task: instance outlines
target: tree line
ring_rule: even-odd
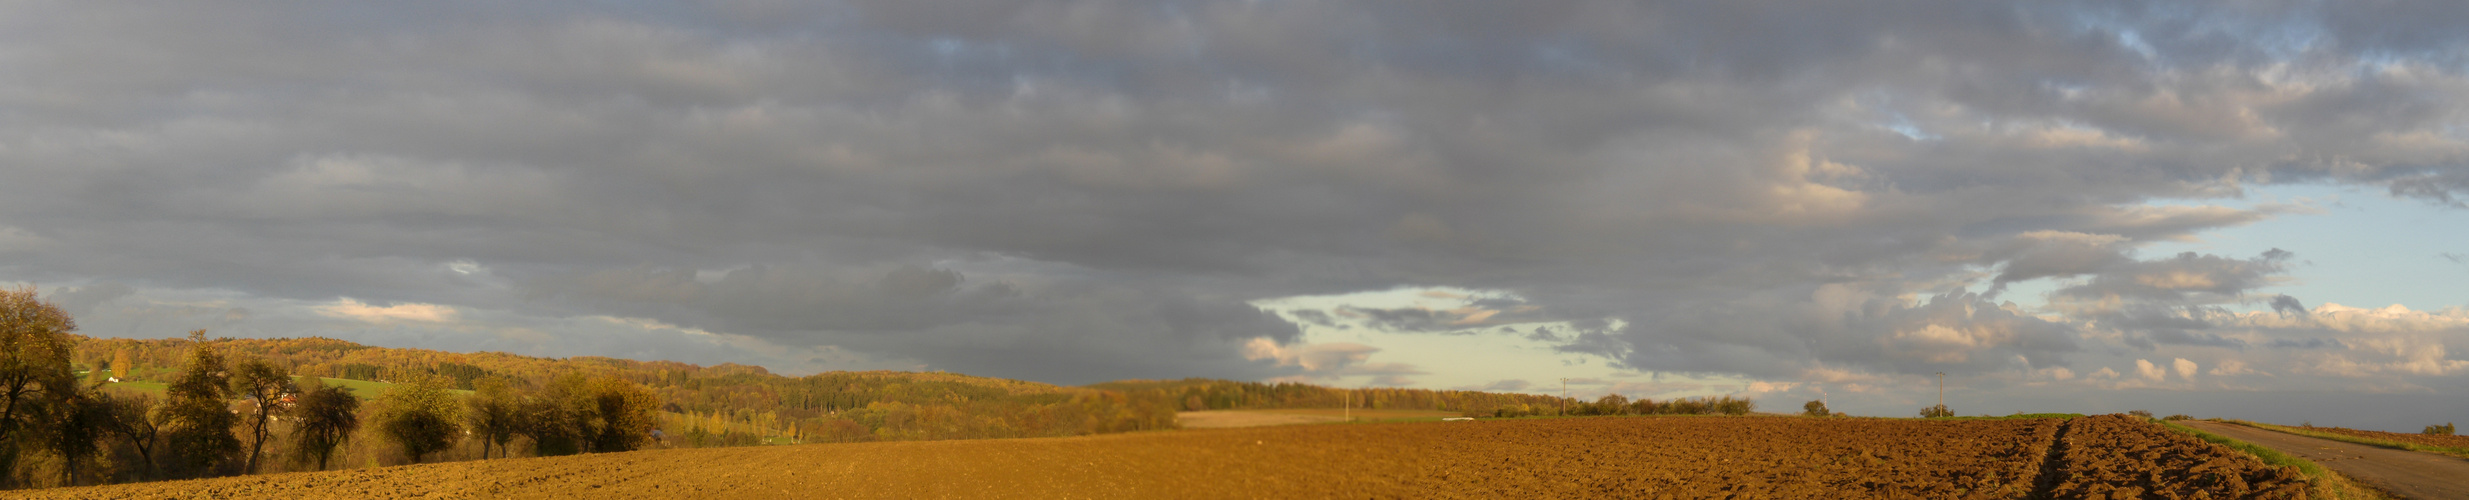
[[[161,344],[184,351],[176,364],[157,371],[161,393],[127,386],[138,358],[166,359],[157,352],[114,351],[108,362],[78,363],[79,347],[89,339],[74,335],[75,321],[55,306],[38,299],[32,288],[0,289],[0,488],[80,485],[330,469],[341,454],[364,458],[364,465],[422,462],[477,437],[484,457],[508,455],[506,445],[519,439],[531,455],[629,451],[652,442],[661,400],[647,388],[621,378],[570,373],[546,378],[536,390],[521,390],[504,377],[483,377],[471,398],[454,393],[455,377],[430,373],[408,373],[372,402],[314,376],[295,376],[293,368],[266,357],[232,353],[231,340],[208,340],[203,329]]]
[[[1096,384],[1089,387],[1126,392],[1137,397],[1169,401],[1179,409],[1188,411],[1242,409],[1307,408],[1334,408],[1350,404],[1357,408],[1456,411],[1468,416],[1497,416],[1498,411],[1506,408],[1554,406],[1562,402],[1562,398],[1531,394],[1404,388],[1335,388],[1296,383],[1266,383],[1190,378],[1179,380],[1131,380]]]
[[[713,366],[595,357],[547,358],[496,352],[462,353],[368,346],[330,338],[208,339],[201,333],[166,339],[92,338],[76,335],[73,321],[26,289],[11,291],[0,318],[8,332],[0,375],[0,462],[0,486],[24,487],[354,468],[412,463],[662,448],[804,443],[1068,436],[1175,428],[1180,409],[1334,408],[1349,401],[1362,408],[1431,409],[1490,416],[1505,408],[1541,408],[1563,400],[1540,395],[1394,388],[1354,389],[1202,379],[1118,382],[1076,387],[939,372],[828,372],[799,377],[776,375],[761,367],[731,364]]]

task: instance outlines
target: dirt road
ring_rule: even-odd
[[[2262,446],[2310,460],[2352,478],[2405,498],[2428,499],[2469,499],[2469,460],[2430,453],[2383,448],[2290,434],[2231,424],[2191,420],[2178,422],[2198,429]]]

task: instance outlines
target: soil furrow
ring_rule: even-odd
[[[2065,466],[2064,457],[2069,447],[2068,436],[2072,423],[2072,418],[2059,424],[2054,437],[2044,454],[2035,483],[2034,493],[2028,498],[2041,499],[2055,498],[2054,490],[2065,478]]]

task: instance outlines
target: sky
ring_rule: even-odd
[[[35,287],[97,337],[329,337],[382,346],[758,365],[789,375],[835,370],[936,370],[1064,384],[1187,377],[1628,397],[1746,396],[1777,412],[1817,399],[1855,415],[1908,416],[1943,397],[1958,414],[2148,411],[2406,431],[2469,414],[2469,3],[2445,1],[2007,2],[1492,2],[744,0],[707,2],[395,3],[21,1],[0,3],[0,284]]]

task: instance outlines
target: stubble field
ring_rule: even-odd
[[[2065,498],[2148,490],[2180,497],[2304,494],[2293,474],[2139,420],[2116,417],[2065,419],[1951,420],[1678,417],[1556,419],[1320,425],[1174,431],[1065,438],[844,444],[652,451],[601,455],[499,460],[318,473],[302,473],[26,492],[37,498],[155,498],[324,496],[386,498],[614,497],[840,498],[1316,498],[1322,497],[1389,498],[1612,497],[1639,498],[2020,498],[2040,493],[2071,493]],[[2185,466],[2185,460],[2202,465],[2197,478],[2150,473],[2153,469]],[[2061,435],[2091,440],[2059,446]]]

